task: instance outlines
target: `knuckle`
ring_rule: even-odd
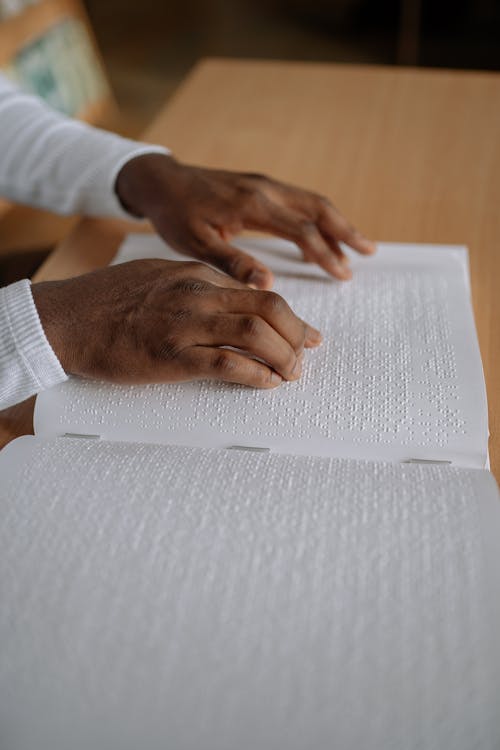
[[[218,315],[209,314],[204,316],[200,322],[203,327],[208,334],[212,335],[221,329],[221,323],[226,321],[222,321]]]
[[[245,202],[245,201],[253,196],[257,191],[257,187],[252,181],[248,180],[239,180],[235,185],[235,191],[237,195],[241,202]]]
[[[247,172],[242,175],[245,179],[255,182],[269,182],[269,177],[265,174],[257,172]]]
[[[218,375],[223,376],[231,375],[236,370],[236,364],[234,360],[228,352],[222,350],[214,356],[212,364],[212,368]]]
[[[252,315],[243,316],[240,323],[241,327],[241,331],[245,339],[246,338],[256,338],[260,335],[262,328],[261,321],[258,316]]]
[[[181,352],[183,347],[181,342],[177,336],[168,336],[162,340],[159,347],[157,351],[157,356],[161,359],[170,361],[176,358]]]
[[[288,306],[284,299],[278,294],[274,292],[260,292],[263,296],[264,305],[266,310],[269,314],[281,314],[288,311]]]
[[[265,201],[264,196],[260,189],[257,185],[253,186],[241,185],[238,190],[239,195],[238,198],[238,202],[240,206],[248,211],[257,212],[261,209]]]
[[[312,241],[316,236],[317,229],[315,223],[309,220],[304,220],[299,223],[298,232],[300,237],[303,241],[308,242]]]
[[[235,300],[240,301],[242,290],[231,289],[231,288],[218,287],[215,291],[214,300],[220,313],[235,313]]]
[[[172,321],[174,323],[182,323],[188,320],[192,317],[192,311],[188,308],[184,307],[177,309],[171,313]]]
[[[332,209],[333,205],[330,199],[324,195],[318,194],[314,196],[320,205],[320,206],[326,209]]]
[[[271,179],[264,174],[256,173],[245,173],[242,178],[238,183],[236,187],[240,202],[243,206],[250,206],[257,209],[261,207],[266,200],[266,193],[271,185]]]
[[[192,278],[188,277],[179,279],[174,283],[173,288],[177,291],[183,294],[201,295],[206,293],[211,290],[211,286],[209,283],[198,278]]]
[[[272,382],[272,371],[270,368],[263,366],[254,366],[252,374],[252,384],[256,387],[261,387],[261,388],[269,386]]]
[[[246,193],[247,196],[252,197],[259,201],[265,201],[272,192],[273,188],[276,184],[274,180],[265,174],[259,173],[246,173],[243,177],[239,185]]]

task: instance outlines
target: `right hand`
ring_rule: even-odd
[[[304,347],[318,346],[322,335],[295,315],[282,297],[270,291],[257,291],[199,262],[177,262],[150,259],[134,261],[110,267],[67,280],[33,284],[32,293],[47,337],[66,372],[83,376],[124,383],[174,382],[201,379],[217,379],[262,388],[272,388],[287,380],[300,378]],[[239,353],[220,347],[237,347]]]

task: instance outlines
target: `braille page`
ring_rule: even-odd
[[[225,447],[236,444],[270,448],[277,452],[387,460],[448,460],[460,466],[485,467],[487,451],[487,412],[483,375],[471,309],[465,248],[431,246],[381,245],[375,258],[353,257],[354,280],[347,282],[332,281],[317,267],[299,262],[291,244],[269,239],[245,245],[277,271],[275,289],[284,296],[296,312],[324,333],[324,343],[319,349],[307,352],[302,379],[269,392],[213,382],[139,387],[116,386],[74,379],[39,397],[35,418],[37,432],[46,435],[81,432],[101,435],[105,439],[172,443],[205,447]],[[126,243],[119,258],[144,257],[168,253],[164,244],[154,238],[135,236]]]
[[[68,439],[41,440],[27,437],[0,454],[0,593],[0,726],[8,750],[152,749],[256,750],[422,750],[491,750],[500,746],[498,714],[500,631],[489,602],[498,601],[500,590],[490,575],[498,566],[498,552],[491,557],[482,532],[491,532],[498,551],[500,500],[488,472],[431,466],[403,465]]]

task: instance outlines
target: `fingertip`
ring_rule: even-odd
[[[272,272],[268,269],[254,268],[247,276],[245,283],[252,288],[262,290],[272,290],[274,279]]]
[[[343,281],[351,279],[353,274],[351,269],[348,265],[342,264],[336,261],[330,260],[325,269],[331,275],[339,280]]]
[[[305,348],[311,348],[319,346],[323,342],[323,337],[321,333],[316,329],[306,324],[306,332],[304,344]]]
[[[267,278],[267,282],[265,286],[261,287],[263,291],[269,291],[273,289],[274,283],[274,274],[270,273]]]
[[[364,254],[371,255],[375,253],[377,249],[375,243],[361,235],[356,235],[356,243],[355,248]]]
[[[271,371],[270,380],[270,387],[274,388],[275,387],[279,386],[283,381],[283,379],[280,374],[275,371]]]

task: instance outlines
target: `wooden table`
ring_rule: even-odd
[[[500,478],[500,74],[333,65],[220,60],[201,61],[145,134],[144,139],[168,145],[181,160],[213,166],[268,172],[286,181],[298,183],[329,195],[350,219],[370,237],[377,240],[465,244],[469,246],[474,308],[487,385],[491,436],[490,449],[492,468]],[[48,259],[37,275],[37,280],[68,277],[108,264],[127,227],[117,222],[84,220]],[[0,444],[31,430],[33,399],[0,414]]]

